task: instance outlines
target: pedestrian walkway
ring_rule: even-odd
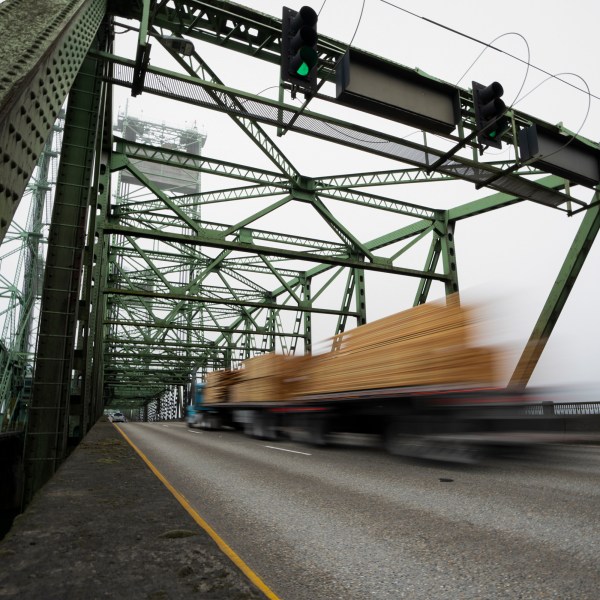
[[[35,497],[25,512],[17,518],[11,530],[0,544],[0,598],[93,600],[97,598],[158,600],[195,598],[205,600],[264,600],[265,595],[239,570],[156,477],[113,425],[103,418],[95,426],[53,477]]]

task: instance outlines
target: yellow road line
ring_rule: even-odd
[[[192,507],[184,496],[174,488],[171,484],[162,474],[150,461],[146,456],[118,426],[113,424],[118,431],[137,453],[155,475],[166,487],[195,521],[215,542],[221,550],[246,576],[256,587],[260,589],[269,600],[281,600],[262,580],[216,532]]]

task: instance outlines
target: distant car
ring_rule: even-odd
[[[112,422],[126,422],[126,419],[122,412],[116,412],[112,414],[111,419]]]

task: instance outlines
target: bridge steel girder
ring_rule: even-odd
[[[101,119],[105,113],[101,102],[107,97],[101,92],[106,85],[102,81],[103,62],[87,56],[70,90],[52,220],[49,234],[47,258],[40,314],[40,329],[33,384],[33,390],[25,439],[25,497],[27,501],[52,475],[66,456],[69,433],[69,417],[74,416],[78,422],[79,430],[76,437],[81,438],[82,405],[71,404],[71,375],[73,364],[85,235],[86,213],[93,193],[94,159],[98,136],[102,134]]]
[[[2,29],[2,50],[0,57],[0,159],[0,244],[3,239],[45,143],[105,15],[106,0],[42,0],[38,2],[6,2],[0,6],[0,20],[7,25]]]
[[[119,224],[118,219],[109,218],[104,232],[175,242],[186,244],[233,250],[249,253],[307,261],[313,263],[318,262],[326,264],[344,266],[412,277],[423,277],[443,281],[448,279],[447,275],[419,270],[391,266],[386,260],[368,262],[349,256],[325,255],[321,254],[317,255],[311,253],[253,244],[216,238],[205,234],[190,235],[124,226]]]
[[[509,387],[515,389],[523,389],[527,386],[549,338],[566,303],[600,228],[600,192],[596,192],[594,199],[595,203],[585,214],[579,228],[539,317],[514,371],[509,382]]]

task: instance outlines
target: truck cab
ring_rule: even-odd
[[[186,407],[186,421],[189,427],[200,427],[201,416],[203,408],[204,387],[204,383],[196,383],[195,385],[193,402]]]

